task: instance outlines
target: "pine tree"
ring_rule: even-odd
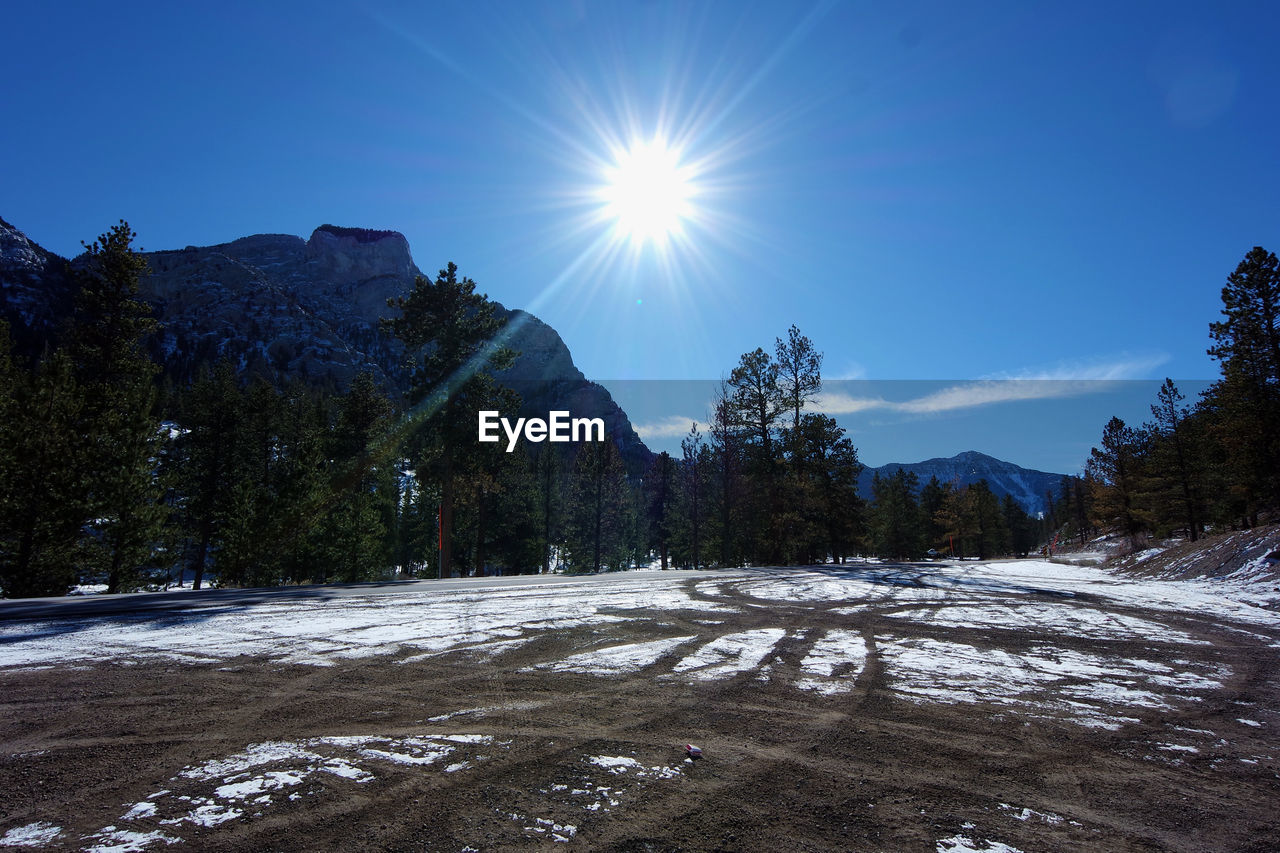
[[[0,585],[6,598],[64,595],[75,582],[80,531],[90,515],[80,468],[85,448],[77,433],[83,404],[70,361],[64,352],[55,352],[32,372],[21,369],[12,363],[7,328],[0,322],[0,450]]]
[[[182,397],[180,420],[185,430],[175,442],[175,466],[179,492],[183,495],[180,508],[184,520],[183,528],[192,539],[190,562],[194,589],[201,589],[212,549],[230,512],[232,493],[238,479],[238,435],[243,428],[244,406],[233,367],[225,361],[216,365],[212,373],[203,373]]]
[[[677,549],[681,556],[680,562],[695,569],[701,568],[705,560],[703,551],[706,532],[706,489],[708,450],[697,424],[693,423],[689,432],[682,441],[682,457],[679,467],[681,517],[683,521],[677,536]]]
[[[551,444],[543,443],[536,446],[533,457],[533,467],[534,485],[533,498],[536,508],[537,530],[537,544],[542,573],[550,573],[552,566],[552,551],[563,542],[560,535],[563,512],[563,499],[564,464],[561,454]]]
[[[676,469],[676,465],[670,454],[664,451],[655,457],[644,479],[645,505],[645,516],[647,528],[647,543],[650,550],[658,553],[662,570],[667,571],[673,511]]]
[[[1280,264],[1274,254],[1256,246],[1229,277],[1221,293],[1224,320],[1210,324],[1210,335],[1214,342],[1207,352],[1221,362],[1222,378],[1206,392],[1202,407],[1218,441],[1224,449],[1230,495],[1244,523],[1254,524],[1260,506],[1280,504],[1280,431],[1274,427],[1280,420]]]
[[[739,431],[748,477],[746,500],[747,523],[755,533],[751,558],[753,562],[775,564],[780,561],[784,550],[782,518],[783,501],[779,487],[778,459],[776,455],[775,434],[779,417],[786,407],[779,385],[779,367],[762,348],[752,352],[743,354],[726,383],[726,405],[732,423]]]
[[[971,527],[975,540],[977,557],[984,560],[997,554],[1008,553],[1009,549],[1010,532],[1006,524],[999,501],[991,490],[986,480],[980,480],[965,487],[965,502],[972,521]]]
[[[751,550],[750,529],[747,525],[739,523],[743,498],[743,447],[738,429],[734,424],[727,401],[726,387],[722,385],[710,426],[706,500],[708,521],[712,523],[720,567],[739,566],[743,556]]]
[[[1179,405],[1184,398],[1171,379],[1166,379],[1158,394],[1157,403],[1151,407],[1155,420],[1150,430],[1153,440],[1150,452],[1154,479],[1157,483],[1163,517],[1179,518],[1191,541],[1197,541],[1203,516],[1202,495],[1201,455],[1195,434],[1195,424],[1189,418],[1189,410]]]
[[[858,458],[856,449],[833,418],[819,414],[806,414],[800,421],[801,470],[816,499],[808,507],[808,517],[821,533],[822,555],[829,555],[834,562],[841,563],[850,553],[860,531],[861,500],[857,492],[858,477],[864,467]]]
[[[1140,536],[1148,525],[1148,516],[1141,503],[1142,473],[1140,469],[1143,438],[1137,431],[1126,426],[1123,420],[1114,416],[1105,427],[1100,448],[1093,448],[1086,469],[1091,479],[1094,517],[1102,524],[1114,524],[1129,539],[1131,547],[1137,548]]]
[[[738,366],[734,368],[727,382],[728,395],[726,400],[733,423],[743,428],[749,439],[755,446],[758,457],[771,463],[773,459],[773,442],[775,427],[779,416],[784,409],[785,403],[779,384],[779,368],[762,349],[758,348],[752,352],[742,355]]]
[[[959,488],[958,480],[944,485],[941,504],[934,514],[933,522],[946,540],[949,553],[954,557],[962,559],[972,553],[974,544],[973,530],[974,522],[970,497],[967,488]],[[930,502],[935,501],[935,496],[930,493]]]
[[[918,479],[915,474],[900,468],[890,475],[883,478],[878,472],[873,479],[874,502],[871,511],[871,531],[873,548],[879,556],[891,559],[916,559],[924,550],[921,541],[922,527],[916,495]]]
[[[337,577],[345,583],[376,578],[392,563],[390,532],[399,498],[392,446],[389,439],[393,410],[391,403],[376,385],[370,372],[360,372],[341,399],[331,441],[332,472],[325,493],[331,519],[330,531],[326,538]]]
[[[1094,490],[1093,479],[1086,469],[1085,477],[1073,478],[1073,492],[1074,498],[1072,504],[1074,515],[1074,520],[1079,537],[1080,544],[1084,545],[1087,541],[1089,536],[1096,533],[1096,528],[1090,521],[1093,516],[1093,502],[1092,497]]]
[[[158,328],[149,306],[138,299],[139,278],[147,271],[146,261],[131,249],[135,234],[123,220],[87,248],[86,254],[73,269],[78,290],[69,341],[69,351],[83,399],[80,432],[86,439],[83,471],[92,518],[87,551],[94,556],[93,563],[107,574],[109,593],[131,588],[141,582],[137,570],[151,559],[160,539],[167,510],[161,501],[162,490],[155,473],[162,440],[156,406],[154,379],[159,370],[147,353],[146,338]]]
[[[567,547],[570,566],[577,571],[599,572],[603,566],[617,568],[625,558],[630,544],[627,539],[630,503],[629,489],[624,468],[618,450],[612,441],[582,443],[575,460],[571,488]]]
[[[922,487],[920,497],[920,509],[925,531],[925,543],[929,548],[940,549],[945,547],[948,531],[944,516],[944,510],[951,492],[951,485],[942,483],[935,476],[931,476],[929,482]]]
[[[1006,494],[1001,502],[1001,509],[1008,538],[1005,547],[1005,552],[1020,556],[1027,556],[1036,545],[1039,535],[1038,524],[1011,495]]]
[[[491,498],[493,505],[488,517],[490,537],[489,553],[502,574],[534,574],[541,571],[547,554],[543,537],[543,517],[538,504],[540,483],[537,477],[535,460],[528,454],[503,452],[493,469],[496,485]]]
[[[816,351],[810,339],[801,334],[797,326],[793,325],[788,329],[788,340],[776,339],[775,348],[779,391],[787,407],[793,414],[793,430],[799,430],[802,409],[805,404],[814,400],[821,388],[821,366],[823,354]]]
[[[386,328],[404,344],[406,364],[411,373],[409,399],[412,406],[410,422],[420,433],[415,440],[420,478],[439,481],[441,529],[440,577],[449,577],[453,567],[453,510],[462,458],[467,449],[475,447],[476,416],[494,385],[486,371],[506,369],[514,361],[515,353],[501,344],[502,323],[487,296],[475,293],[475,282],[468,278],[458,279],[456,265],[450,262],[446,269],[440,270],[434,283],[419,275],[410,294],[388,303],[401,312],[399,317],[384,321]]]
[[[1207,352],[1223,363],[1224,372],[1239,372],[1274,392],[1280,381],[1280,265],[1275,254],[1255,246],[1229,277],[1221,293],[1224,320],[1210,324],[1210,334],[1215,343]]]

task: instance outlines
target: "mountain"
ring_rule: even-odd
[[[1032,517],[1047,510],[1046,493],[1058,495],[1064,475],[1031,470],[975,451],[966,451],[949,458],[935,458],[916,463],[892,463],[874,468],[864,469],[859,480],[859,494],[868,501],[872,496],[872,484],[875,474],[890,476],[900,468],[917,476],[922,487],[933,476],[943,483],[952,483],[959,488],[985,479],[995,495],[1002,499],[1006,494],[1011,495]]]
[[[30,356],[39,352],[45,342],[56,338],[61,321],[71,310],[74,288],[67,261],[34,243],[4,219],[0,219],[0,316],[8,322],[16,350],[22,355]]]
[[[239,365],[242,372],[271,379],[298,378],[318,388],[342,390],[361,371],[369,370],[391,394],[406,388],[398,342],[382,333],[378,321],[394,313],[386,301],[408,293],[420,271],[413,261],[407,239],[399,232],[321,225],[306,239],[293,235],[259,234],[218,245],[143,253],[152,271],[140,282],[140,296],[152,305],[163,329],[150,344],[154,356],[174,383],[188,383],[201,368],[226,357]],[[552,409],[567,409],[578,417],[601,417],[633,474],[642,471],[652,456],[606,389],[585,379],[557,332],[530,314],[497,305],[499,316],[506,319],[505,344],[520,353],[514,365],[496,377],[522,394],[523,414],[544,416]],[[3,287],[4,312],[22,352],[33,352],[56,334],[59,324],[70,310],[72,290],[67,261],[41,248],[8,223],[0,219],[0,283]]]

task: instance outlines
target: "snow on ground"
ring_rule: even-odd
[[[1280,595],[1274,591],[1272,584],[1259,584],[1250,576],[1238,573],[1220,578],[1165,580],[1122,577],[1100,568],[1049,563],[1041,560],[1016,560],[974,566],[975,572],[989,582],[1006,584],[1011,587],[1046,588],[1082,595],[1096,595],[1124,605],[1174,611],[1186,611],[1217,619],[1228,618],[1271,626],[1280,626],[1280,612],[1266,607],[1280,605]]]
[[[715,681],[753,672],[771,680],[798,659],[794,688],[829,695],[850,692],[874,655],[889,689],[911,702],[986,703],[1023,715],[1115,730],[1153,712],[1191,706],[1232,676],[1187,629],[1186,617],[1200,617],[1236,635],[1279,646],[1280,613],[1256,605],[1265,599],[1253,566],[1224,579],[1181,581],[1122,578],[1098,568],[1026,560],[984,564],[899,566],[871,563],[813,571],[728,573],[713,583],[688,584],[679,576],[462,591],[412,591],[321,599],[279,599],[252,606],[210,606],[177,613],[0,623],[0,666],[33,667],[107,660],[126,663],[157,659],[219,663],[240,654],[318,666],[375,655],[410,662],[453,651],[486,661],[553,631],[632,626],[650,630],[659,614],[677,611],[701,633],[607,645],[533,664],[523,670],[611,677],[637,673],[679,657],[659,679]],[[139,851],[176,843],[195,828],[264,816],[279,804],[369,784],[387,774],[407,771],[455,773],[480,764],[510,745],[480,734],[356,735],[251,743],[238,753],[181,769],[158,791],[140,802],[124,804],[116,822],[80,839],[82,850]],[[506,814],[532,840],[570,842],[580,818],[624,806],[644,784],[669,784],[683,775],[683,765],[661,766],[627,755],[583,755],[570,783],[549,786],[543,815]],[[46,846],[66,840],[60,825],[42,822],[9,829],[0,839],[0,847]],[[979,839],[970,825],[936,845],[944,853],[972,850],[1018,852],[1002,842]],[[869,620],[849,629],[805,626],[806,610]],[[1175,763],[1200,749],[1169,740],[1152,743],[1154,759]],[[734,630],[734,619],[772,607],[783,626]],[[1060,823],[1061,816],[1001,805],[1018,819]],[[434,724],[458,717],[481,718],[497,708],[469,708],[432,718]],[[1017,650],[1001,647],[1006,632],[1017,632]],[[1240,724],[1261,729],[1263,721],[1241,716]],[[1142,617],[1117,611],[1142,607]]]
[[[334,793],[333,784],[365,785],[378,779],[390,764],[419,768],[434,765],[444,772],[455,772],[487,759],[486,753],[509,746],[509,742],[495,743],[491,736],[478,734],[433,734],[398,737],[371,735],[317,737],[295,742],[267,742],[251,744],[239,753],[182,769],[166,783],[166,787],[140,802],[125,805],[126,811],[112,824],[82,838],[88,851],[138,851],[182,841],[185,827],[213,827],[230,820],[261,818],[279,803]],[[35,824],[22,828],[27,837],[43,839],[27,842],[29,847],[51,842],[61,830],[52,824]],[[464,752],[467,760],[442,767],[445,758]],[[556,830],[573,835],[566,827]],[[9,843],[7,834],[0,843]]]
[[[1017,709],[1030,716],[1067,717],[1082,725],[1114,729],[1138,720],[1124,712],[1136,709],[1168,709],[1200,698],[1196,692],[1221,688],[1221,673],[1206,665],[1186,664],[1175,669],[1158,662],[1041,646],[1022,654],[926,638],[881,637],[878,643],[878,652],[895,690],[914,701],[983,702]]]
[[[942,839],[937,842],[936,849],[937,853],[1023,853],[1019,849],[1002,843],[988,840],[976,841],[964,835],[957,835],[946,839]]]
[[[674,673],[690,672],[695,680],[713,680],[730,677],[744,671],[755,669],[787,632],[783,628],[770,628],[740,632],[719,637],[677,663],[673,669]]]
[[[52,843],[62,834],[63,830],[55,824],[44,822],[37,822],[11,829],[0,837],[0,847],[41,847]]]
[[[679,611],[703,633],[608,645],[531,664],[523,670],[616,677],[636,673],[679,655],[679,661],[656,677],[709,682],[752,672],[765,681],[787,671],[782,657],[770,657],[783,639],[801,656],[793,687],[826,695],[851,692],[870,655],[877,655],[888,686],[912,702],[989,703],[1030,714],[1070,718],[1082,725],[1114,728],[1137,719],[1146,711],[1184,707],[1223,685],[1232,673],[1205,660],[1207,642],[1187,633],[1187,617],[1203,617],[1225,630],[1279,647],[1280,613],[1250,603],[1259,585],[1240,578],[1182,581],[1126,578],[1092,567],[1024,560],[981,564],[857,564],[806,571],[728,572],[714,580],[689,583],[679,574],[463,591],[418,590],[323,599],[282,598],[251,606],[211,606],[173,613],[0,623],[0,666],[25,667],[107,661],[126,663],[155,659],[218,663],[242,654],[317,667],[369,656],[391,656],[402,664],[445,653],[466,653],[481,664],[549,632],[617,626],[650,629],[657,614]],[[427,746],[406,741],[394,746],[352,745],[359,757],[429,763],[439,759]],[[810,610],[858,619],[872,613],[881,636],[854,629],[806,628],[803,615]],[[733,630],[734,617],[773,609],[780,626]],[[357,781],[366,770],[338,755],[316,765],[328,774],[347,769]],[[260,779],[263,795],[292,776]],[[1008,633],[1016,632],[1021,652],[1000,647]],[[1108,647],[1117,642],[1141,648],[1121,656]],[[208,821],[230,813],[223,806],[198,815]],[[972,637],[974,630],[991,642],[971,646]],[[1080,640],[1093,641],[1098,647],[1080,650]],[[1141,617],[1122,611],[1143,608]]]
[[[859,632],[834,629],[815,642],[801,664],[801,668],[808,676],[796,682],[797,688],[814,691],[827,695],[849,692],[853,689],[857,676],[864,666],[867,654],[866,640]],[[840,677],[834,678],[838,671]]]
[[[902,610],[889,614],[891,618],[926,623],[942,627],[982,627],[1036,634],[1045,633],[1084,637],[1100,640],[1146,640],[1189,645],[1212,645],[1207,641],[1194,639],[1184,632],[1153,621],[1121,614],[1108,613],[1087,605],[1056,603],[1002,601],[981,605],[954,605],[929,609],[915,608]]]
[[[0,666],[32,666],[110,660],[165,658],[186,662],[215,662],[243,655],[264,656],[286,663],[327,666],[344,659],[401,654],[405,651],[427,653],[520,638],[529,634],[645,618],[649,612],[680,609],[713,611],[724,607],[718,603],[693,601],[678,585],[637,581],[617,581],[595,584],[588,581],[581,584],[559,584],[460,592],[413,591],[396,594],[342,597],[328,600],[307,599],[281,600],[250,607],[207,607],[175,613],[0,624]]]
[[[631,673],[653,663],[679,646],[697,638],[693,636],[683,636],[672,638],[612,646],[576,654],[562,660],[547,663],[525,669],[548,669],[558,672],[574,672],[598,675],[617,675]]]

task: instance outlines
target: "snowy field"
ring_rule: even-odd
[[[236,673],[242,666],[352,672],[373,664],[410,676],[428,666],[463,667],[472,677],[503,680],[496,706],[458,702],[423,713],[407,725],[245,740],[230,750],[155,775],[155,790],[116,804],[117,815],[93,827],[75,826],[70,813],[0,821],[0,847],[133,851],[211,838],[225,826],[243,827],[333,796],[335,785],[371,791],[383,777],[433,773],[432,786],[479,773],[521,751],[545,698],[516,699],[514,684],[563,679],[584,696],[622,684],[683,696],[711,690],[758,691],[780,706],[844,708],[871,695],[929,710],[968,709],[967,714],[1060,728],[1070,737],[1120,737],[1136,727],[1160,728],[1140,760],[1167,767],[1273,766],[1272,750],[1235,750],[1230,732],[1184,724],[1244,677],[1226,648],[1239,642],[1270,656],[1280,647],[1280,594],[1242,577],[1203,581],[1122,580],[1100,569],[1027,560],[983,564],[898,566],[869,563],[810,570],[737,571],[694,577],[678,572],[591,578],[565,583],[442,591],[420,583],[395,592],[270,601],[249,607],[196,604],[183,612],[0,622],[0,674],[15,678],[121,669]],[[499,809],[508,839],[587,845],[579,827],[627,811],[662,789],[693,784],[700,767],[680,755],[582,745],[559,757],[559,776],[533,782],[529,793],[544,807]],[[929,841],[938,851],[1022,849],[989,828],[1002,821],[1084,832],[1085,823],[1055,812],[995,802],[983,826],[966,819]],[[1240,702],[1232,724],[1266,742],[1280,719],[1269,707]],[[9,765],[43,754],[29,749],[10,751]],[[512,714],[525,723],[512,732]]]

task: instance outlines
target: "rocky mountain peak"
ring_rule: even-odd
[[[342,227],[325,224],[316,229],[306,243],[306,257],[309,264],[315,268],[315,272],[335,284],[348,284],[376,278],[394,278],[411,282],[418,271],[412,260],[407,239],[397,231]]]
[[[386,335],[378,320],[393,313],[387,299],[408,294],[420,272],[413,262],[407,240],[400,232],[322,225],[306,240],[294,235],[256,234],[218,245],[143,253],[151,272],[140,280],[140,295],[152,306],[163,329],[151,342],[152,354],[176,384],[188,382],[203,368],[221,359],[231,360],[243,373],[280,381],[297,380],[328,389],[342,389],[361,371],[371,371],[390,393],[402,392],[409,378],[402,365],[400,343]],[[577,416],[601,417],[633,474],[641,473],[651,455],[606,389],[585,379],[558,333],[533,315],[494,303],[499,317],[507,322],[502,343],[520,353],[514,365],[498,379],[522,394],[525,416],[544,416],[553,409],[570,410]],[[56,323],[70,311],[71,284],[65,261],[41,248],[0,219],[0,276],[5,312],[20,346],[34,353],[51,337]]]
[[[19,352],[28,355],[38,352],[46,340],[55,336],[60,318],[70,311],[72,300],[72,285],[66,261],[29,240],[21,231],[0,217],[0,315],[10,326],[10,334]]]

